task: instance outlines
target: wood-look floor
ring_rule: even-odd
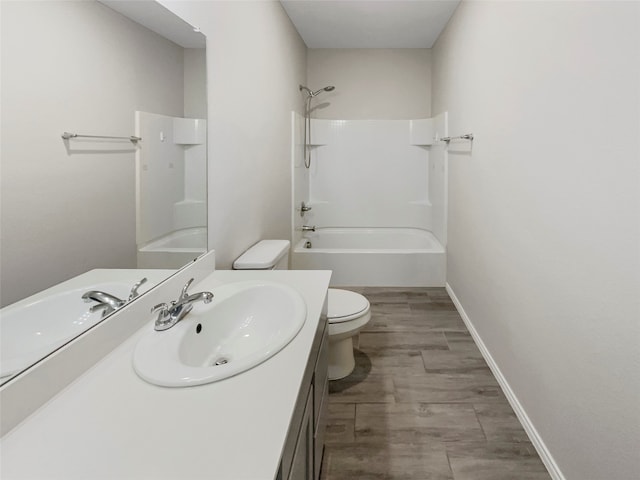
[[[550,477],[472,339],[444,288],[351,288],[364,294],[371,302],[372,320],[361,333],[356,351],[356,368],[349,377],[330,383],[329,414],[322,480],[367,479],[446,480],[548,480]]]

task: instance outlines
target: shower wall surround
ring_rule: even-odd
[[[448,182],[448,155],[449,147],[445,142],[434,141],[429,150],[429,175],[428,184],[429,198],[431,202],[431,231],[443,246],[447,246]],[[423,132],[429,135],[434,139],[448,136],[448,113],[445,112],[435,116],[431,119],[430,132]]]
[[[136,152],[136,240],[138,248],[137,260],[138,268],[177,268],[206,251],[206,237],[204,233],[207,218],[206,203],[206,153],[207,149],[206,134],[206,120],[202,119],[173,117],[138,111],[136,115],[136,134],[145,139]]]
[[[291,120],[292,130],[291,134],[292,142],[291,146],[292,148],[291,156],[292,160],[292,191],[293,203],[291,224],[292,230],[291,236],[293,245],[297,244],[302,237],[301,227],[311,218],[312,210],[303,217],[300,210],[302,202],[309,203],[309,171],[304,164],[304,150],[303,145],[305,117],[296,112],[291,112],[292,117]]]
[[[313,208],[310,217],[316,225],[326,227],[410,227],[433,230],[432,189],[442,194],[442,188],[438,189],[430,179],[430,153],[428,145],[433,143],[432,123],[431,119],[415,120],[334,120],[312,119],[311,153],[312,163],[309,173],[309,201]]]

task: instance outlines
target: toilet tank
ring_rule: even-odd
[[[288,269],[288,255],[290,248],[290,242],[287,240],[262,240],[251,247],[233,262],[233,270],[284,270]]]

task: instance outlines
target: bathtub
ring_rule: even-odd
[[[292,253],[292,269],[332,270],[331,286],[401,286],[440,287],[445,285],[445,249],[430,231],[412,228],[319,228],[314,232],[305,232],[304,237],[295,247]],[[305,247],[308,241],[311,245],[310,249]]]
[[[197,227],[174,231],[139,248],[137,254],[137,268],[152,268],[175,269],[182,267],[207,251],[207,232],[206,227]]]

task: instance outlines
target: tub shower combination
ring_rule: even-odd
[[[334,120],[312,119],[293,113],[293,202],[296,206],[293,217],[291,266],[295,269],[325,269],[333,271],[331,286],[354,286],[440,287],[445,285],[446,261],[446,155],[445,142],[436,140],[446,135],[446,113],[430,119],[408,120]],[[332,87],[312,93],[332,92]],[[333,93],[324,93],[329,100]],[[307,135],[312,126],[313,136]]]

